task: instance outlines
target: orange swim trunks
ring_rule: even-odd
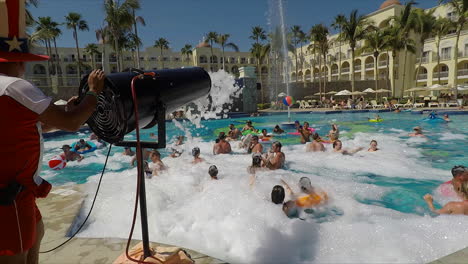
[[[0,256],[8,256],[15,255],[28,250],[33,246],[36,240],[36,225],[41,219],[41,215],[39,210],[36,205],[35,200],[36,199],[33,193],[27,190],[23,190],[18,196],[16,200],[16,209],[14,204],[9,206],[0,206]]]

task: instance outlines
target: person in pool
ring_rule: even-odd
[[[428,115],[428,119],[435,119],[438,117],[436,116],[437,114],[433,111]]]
[[[213,153],[214,155],[221,154],[228,154],[232,152],[230,144],[226,140],[226,136],[224,132],[220,132],[218,139],[220,140],[216,143],[215,144],[213,148]]]
[[[462,193],[461,192],[461,186],[462,182],[468,180],[468,168],[462,165],[457,165],[459,166],[454,166],[451,171],[453,177],[451,181],[450,182],[452,185],[455,192],[459,197],[463,197]]]
[[[376,121],[383,119],[377,114],[374,115],[374,120],[378,120]],[[371,118],[368,118],[368,120],[371,120]]]
[[[271,170],[274,170],[283,168],[285,163],[285,155],[281,150],[282,145],[279,141],[275,141],[272,145],[270,152],[265,156],[262,156],[262,160],[265,167]]]
[[[331,141],[333,142],[339,139],[339,130],[337,125],[336,124],[332,124],[331,129],[329,132],[328,136],[330,140]]]
[[[277,134],[281,134],[285,132],[283,131],[285,130],[281,129],[279,125],[276,125],[274,128],[273,133]]]
[[[325,147],[323,143],[321,143],[321,139],[319,135],[316,132],[312,135],[313,141],[306,146],[306,152],[323,152],[325,151]]]
[[[142,149],[142,155],[143,161],[147,161],[149,159],[150,155],[150,151],[146,149]],[[137,159],[137,155],[134,155],[132,159],[131,164],[133,166],[135,166]]]
[[[229,130],[227,140],[238,140],[242,136],[242,132],[237,128],[236,128],[234,124],[230,124],[229,126],[230,132]]]
[[[274,186],[271,192],[271,199],[274,204],[283,204],[285,197],[285,192],[284,188],[280,185],[275,185],[277,186]]]
[[[254,153],[263,153],[263,146],[260,142],[259,144],[259,136],[255,135],[253,135],[251,139],[251,141],[249,146],[247,150],[247,151],[249,154]]]
[[[262,139],[268,139],[272,137],[272,136],[268,134],[267,129],[262,129],[260,137]]]
[[[298,121],[300,120],[296,120],[294,123],[294,127],[298,132],[298,130],[301,126],[300,122]]]
[[[122,154],[126,156],[134,156],[135,154],[134,150],[133,152],[132,149],[129,147],[124,147],[124,150]]]
[[[75,144],[74,149],[75,151],[79,151],[80,152],[88,150],[92,148],[92,146],[87,143],[84,139],[81,139]]]
[[[249,119],[246,123],[246,124],[243,128],[241,132],[249,131],[249,130],[253,132],[257,132],[257,130],[253,127],[251,119],[250,121]]]
[[[344,155],[352,155],[359,151],[360,151],[364,148],[360,147],[353,150],[347,150],[342,148],[342,142],[339,140],[337,140],[333,142],[333,151],[339,153],[343,154]]]
[[[368,152],[374,152],[380,150],[377,147],[378,144],[376,140],[371,140],[369,150],[368,148]]]
[[[152,176],[156,176],[162,171],[167,169],[167,168],[163,163],[161,159],[161,154],[155,149],[149,152],[150,154],[149,156],[151,161],[148,165],[148,167],[152,174]]]
[[[414,137],[425,137],[425,136],[422,131],[422,128],[418,126],[417,126],[413,128],[414,133],[409,134],[409,136]]]
[[[208,172],[212,180],[218,180],[217,174],[218,176],[218,170],[216,166],[215,165],[211,165],[209,168]]]
[[[306,143],[311,141],[310,138],[310,137],[312,133],[309,128],[309,124],[308,122],[304,122],[303,128],[299,130],[299,132],[301,136],[301,142],[302,144],[306,144]]]
[[[77,153],[73,151],[71,151],[71,147],[68,145],[63,145],[61,149],[63,150],[63,153],[61,155],[67,162],[70,161],[76,161],[80,162],[84,157]]]
[[[443,117],[444,121],[449,122],[451,122],[451,119],[450,119],[448,114],[444,114]]]
[[[200,149],[198,147],[194,147],[192,150],[192,156],[194,157],[194,161],[193,159],[192,164],[196,164],[204,161],[204,159],[200,157]]]
[[[299,181],[299,188],[303,194],[296,194],[284,180],[280,180],[285,187],[286,191],[290,194],[293,199],[291,200],[294,204],[287,202],[285,207],[283,204],[283,210],[289,218],[293,214],[298,214],[298,208],[312,208],[317,206],[322,205],[328,202],[328,197],[327,193],[319,190],[313,187],[309,178],[307,177],[302,177]]]
[[[446,204],[440,209],[436,209],[433,204],[433,199],[432,195],[428,194],[424,195],[424,197],[423,197],[431,211],[437,214],[457,214],[468,215],[468,180],[466,180],[461,183],[460,189],[463,201],[456,201],[458,202],[453,201]]]
[[[254,184],[256,177],[256,172],[262,170],[264,170],[264,167],[262,167],[262,155],[259,153],[254,153],[252,156],[252,165],[247,168],[247,170],[250,175],[250,179],[249,184],[252,186]]]

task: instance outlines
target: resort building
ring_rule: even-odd
[[[387,87],[379,87],[379,89],[393,89],[392,94],[396,97],[402,97],[403,91],[415,87],[429,87],[436,84],[455,86],[468,83],[468,30],[462,30],[458,45],[458,50],[455,50],[456,35],[454,29],[445,36],[441,38],[439,47],[440,63],[438,64],[436,41],[438,41],[434,36],[421,43],[418,35],[413,33],[409,35],[415,43],[416,53],[407,52],[401,51],[394,57],[391,51],[382,51],[376,60],[373,53],[355,53],[354,66],[354,75],[356,82],[356,90],[361,91],[369,87],[369,82],[362,82],[376,79],[385,81]],[[319,82],[319,72],[322,73],[322,83],[325,78],[329,84],[341,81],[349,81],[352,73],[351,49],[348,43],[337,40],[338,34],[329,36],[330,46],[325,64],[318,54],[313,54],[304,46],[296,50],[298,55],[305,54],[299,59],[297,75],[294,55],[291,51],[289,55],[292,65],[290,75],[292,81],[304,83],[305,87],[309,83],[313,84]],[[388,19],[401,14],[405,7],[397,0],[387,0],[381,4],[379,9],[372,13],[366,15],[366,19],[377,27],[382,28],[388,26]],[[433,16],[447,18],[452,20],[456,19],[454,11],[450,5],[445,4],[424,11],[434,10]],[[458,52],[458,71],[455,70],[455,56]],[[359,41],[356,50],[364,45],[364,41]],[[422,44],[423,46],[423,55],[419,57]],[[322,72],[318,70],[321,61]],[[420,62],[421,66],[418,72]]]

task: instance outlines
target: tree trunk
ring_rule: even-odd
[[[328,80],[328,71],[325,71],[326,75],[325,73],[324,83],[323,90],[324,97],[325,97],[326,89],[326,83]],[[327,69],[326,66],[327,61],[326,58],[326,53],[323,54],[324,60],[324,65],[325,69]]]
[[[163,49],[161,46],[160,51],[161,60],[162,68],[160,69],[164,69],[164,62],[163,53]]]
[[[402,82],[402,87],[401,89],[400,96],[402,99],[404,95],[405,85],[406,72],[407,52],[407,48],[405,47],[404,57],[403,74],[402,79],[403,77]]]
[[[437,44],[436,43],[437,49],[437,61],[438,77],[438,83],[440,86],[441,81],[440,72],[440,50],[439,52],[440,44],[440,37],[439,40]]]
[[[378,80],[379,76],[378,71],[378,52],[376,56],[374,53],[375,63],[374,67],[375,73],[374,72],[375,79],[375,86],[376,92],[378,89]],[[377,100],[377,92],[376,93],[376,102]]]
[[[454,75],[455,73],[454,80],[454,92],[455,100],[457,100],[458,96],[458,43],[460,36],[461,31],[463,28],[463,24],[461,25],[459,25],[459,30],[457,30],[457,35],[455,45],[455,53],[454,58],[455,62]],[[464,2],[466,2],[465,0]]]
[[[101,61],[102,66],[101,64],[101,66],[103,71],[105,72],[105,53],[106,55],[105,50],[105,44],[103,40],[102,52]]]
[[[352,57],[351,64],[350,68],[351,66],[350,72],[351,70],[351,84],[352,92],[356,91],[355,90],[355,81],[354,70],[354,66],[355,54],[354,47],[351,47],[351,53]],[[352,97],[354,100],[354,95]]]
[[[52,87],[52,82],[50,74],[50,60],[47,60],[46,79],[47,77],[48,86]],[[50,56],[50,54],[48,45],[48,41],[47,40],[43,40],[45,41],[46,49],[47,56],[51,57]]]
[[[426,40],[421,39],[422,46],[421,47],[420,54],[419,59],[420,57],[420,63],[419,61],[418,67],[416,71],[415,82],[415,87],[417,87],[418,78],[421,66],[422,66],[422,56],[424,52],[424,41]]]
[[[386,76],[386,80],[385,78],[386,82],[384,83],[386,83],[386,87],[388,90],[388,85],[390,68],[389,64],[390,62],[389,51],[387,51],[387,63],[386,68],[387,66]],[[393,91],[392,93],[392,97],[394,97]]]
[[[60,67],[60,59],[58,53],[56,42],[56,38],[53,38],[54,45],[54,49],[56,57],[56,73],[58,76],[59,72],[58,70]]]
[[[78,72],[78,76],[79,82],[81,79],[81,63],[79,50],[78,39],[76,25],[74,28],[74,35],[76,47],[77,53],[77,58],[78,68],[77,66]]]
[[[118,36],[114,35],[114,47],[116,55],[116,59],[117,67],[118,72],[122,71],[121,70],[120,62],[119,57],[119,47],[117,39],[117,37]]]
[[[295,45],[295,47],[294,51],[296,66],[295,64],[296,78],[296,84],[298,81],[298,62],[297,49]]]
[[[392,84],[393,82],[392,89],[392,93],[395,97],[395,89],[396,85],[395,80],[395,66],[396,56],[396,52],[394,51],[392,51],[393,66],[392,69]]]
[[[94,53],[91,53],[92,59],[93,70],[94,69],[96,69],[95,57]]]
[[[224,44],[222,47],[222,67],[225,72],[225,57]]]
[[[321,81],[322,75],[321,59],[319,55],[319,79],[318,78],[319,84],[319,94],[320,98],[319,100],[321,103],[321,99],[322,85]]]
[[[212,71],[213,73],[214,69],[212,66],[213,60],[214,58],[212,57],[214,57],[213,53],[212,42],[211,43],[210,48],[211,54],[210,61],[209,59],[210,65],[210,71]]]
[[[140,62],[140,55],[139,46],[137,42],[136,52],[137,56],[136,60],[137,64],[137,68],[140,69],[141,69]],[[136,24],[135,13],[135,9],[132,9],[133,14],[134,26],[135,35],[138,40],[137,22]]]

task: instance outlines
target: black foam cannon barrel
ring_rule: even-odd
[[[204,69],[197,67],[191,68],[171,69],[154,71],[155,77],[149,77],[135,80],[134,82],[138,105],[139,125],[142,129],[153,127],[157,122],[158,111],[165,111],[169,113],[186,104],[208,94],[211,88],[211,80],[208,74]],[[102,139],[110,143],[116,143],[122,141],[125,135],[133,131],[136,127],[131,87],[132,78],[140,74],[133,72],[123,72],[106,75],[105,86],[103,91],[99,96],[96,110],[88,120],[87,122],[93,132]],[[86,75],[80,84],[79,95],[81,98],[89,89]]]

